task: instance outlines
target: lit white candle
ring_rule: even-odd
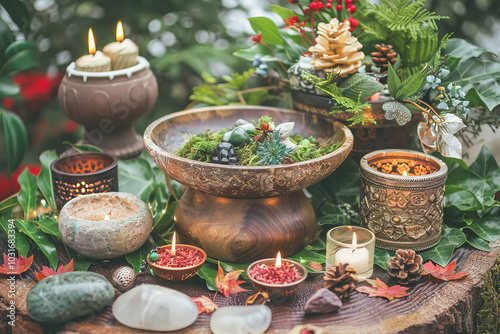
[[[133,66],[137,64],[137,57],[139,53],[139,48],[134,42],[129,39],[124,39],[124,35],[122,23],[120,20],[117,25],[116,34],[116,42],[108,43],[103,49],[103,53],[107,56],[111,58],[111,64],[112,70],[117,70],[127,68]]]
[[[281,254],[280,251],[278,251],[275,264],[275,268],[280,268],[282,264],[281,258]]]
[[[91,27],[89,30],[88,39],[89,55],[85,55],[77,59],[75,63],[75,69],[80,71],[93,72],[103,72],[111,70],[111,59],[100,51],[96,51],[96,47],[94,38]]]
[[[348,263],[350,267],[354,268],[357,273],[363,273],[369,270],[369,251],[365,248],[357,248],[357,241],[356,234],[357,233],[353,232],[352,244],[351,248],[346,248],[338,250],[335,254],[335,265],[343,264]]]
[[[108,214],[106,214],[104,218],[104,220],[110,220],[110,218]]]
[[[174,232],[173,234],[172,241],[171,254],[174,255],[176,254],[176,233]]]

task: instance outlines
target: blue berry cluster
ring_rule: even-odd
[[[268,71],[269,67],[267,63],[266,63],[261,60],[261,56],[257,55],[259,56],[255,56],[255,58],[252,64],[252,66],[256,67],[256,69],[254,73],[255,74],[262,76],[264,76],[268,75]]]

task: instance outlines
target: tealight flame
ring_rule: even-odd
[[[405,172],[404,170],[402,175],[407,176],[408,175],[406,171]]]
[[[94,36],[92,30],[92,28],[89,28],[88,38],[88,42],[89,54],[94,55],[96,52],[96,48]]]
[[[275,269],[276,268],[280,268],[282,264],[281,258],[281,254],[279,250],[276,257]]]
[[[171,254],[174,255],[176,254],[176,232],[173,233],[172,241]]]
[[[116,39],[118,42],[122,42],[124,39],[124,35],[123,26],[121,21],[122,20],[118,21],[116,31]]]
[[[355,250],[357,247],[357,239],[356,234],[357,233],[353,232],[352,243],[352,248]]]
[[[104,220],[110,220],[110,218],[108,214],[106,214],[104,218]]]

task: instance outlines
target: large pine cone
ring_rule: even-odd
[[[365,54],[359,51],[362,47],[362,45],[357,38],[351,35],[349,19],[339,24],[338,19],[334,18],[328,23],[319,23],[315,46],[310,46],[309,51],[314,54],[311,63],[315,70],[323,70],[326,72],[332,72],[337,73],[341,77],[345,77],[350,74],[355,73],[360,66]]]
[[[380,68],[380,73],[384,74],[388,72],[388,64],[394,65],[397,60],[397,53],[393,49],[391,45],[380,44],[376,44],[375,47],[377,51],[371,53],[372,60],[375,65]]]
[[[334,265],[329,268],[326,272],[324,278],[324,282],[323,287],[331,290],[338,295],[339,299],[345,299],[349,297],[349,293],[356,289],[354,282],[356,282],[358,279],[355,274],[356,272],[353,268],[349,267],[347,263],[344,264]]]
[[[389,259],[388,264],[388,274],[393,277],[397,278],[400,284],[405,285],[419,280],[423,271],[422,258],[420,255],[416,255],[413,250],[396,250],[396,256]]]

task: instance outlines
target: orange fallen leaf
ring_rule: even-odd
[[[238,277],[245,270],[238,270],[232,271],[224,275],[224,272],[221,267],[219,262],[218,269],[218,273],[215,279],[215,282],[218,289],[226,298],[231,294],[248,291],[238,286],[246,281],[237,281]]]
[[[68,272],[72,272],[74,269],[73,264],[73,260],[71,260],[68,264],[64,266],[62,264],[57,270],[57,272],[50,268],[50,267],[43,266],[40,268],[39,266],[39,272],[35,272],[36,278],[39,282],[45,278],[58,274]]]
[[[367,279],[366,281],[373,286],[363,286],[356,289],[359,292],[365,293],[369,294],[369,297],[383,297],[389,300],[393,300],[394,298],[398,298],[402,297],[407,296],[406,290],[410,288],[399,286],[401,285],[396,285],[389,287],[383,282],[378,278],[375,280]]]
[[[31,265],[33,261],[33,255],[28,258],[26,258],[21,255],[20,254],[19,258],[11,257],[4,253],[3,256],[3,260],[4,260],[3,264],[0,268],[0,274],[9,275],[19,275],[24,272],[28,270]]]
[[[421,275],[426,275],[430,274],[436,279],[445,281],[456,280],[461,279],[468,274],[464,272],[455,273],[456,265],[456,261],[451,262],[444,268],[439,265],[435,265],[430,261],[429,261],[423,265],[424,271]]]
[[[198,309],[198,314],[205,312],[208,314],[213,312],[218,309],[218,306],[209,298],[205,296],[200,296],[202,297],[193,297],[192,299],[195,303]]]

